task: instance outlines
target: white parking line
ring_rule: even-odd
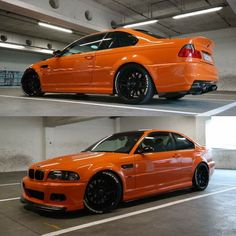
[[[204,116],[208,117],[209,116],[213,116],[219,114],[232,108],[236,107],[236,102],[232,103],[231,103],[227,105],[223,106],[213,110],[197,115],[200,116]]]
[[[5,98],[9,98],[25,100],[38,101],[45,101],[50,102],[65,103],[76,104],[93,106],[102,107],[114,108],[123,109],[134,110],[145,111],[156,112],[171,113],[178,114],[193,115],[197,115],[200,113],[190,112],[181,111],[171,110],[158,109],[143,107],[127,106],[119,105],[115,105],[100,103],[83,102],[79,101],[75,101],[59,100],[55,99],[39,98],[21,97],[16,96],[0,95],[0,97]]]
[[[21,197],[17,197],[15,198],[1,199],[0,198],[0,202],[5,202],[10,201],[19,200],[20,198]]]
[[[236,99],[227,99],[213,98],[201,98],[197,97],[199,98],[193,97],[187,97],[183,98],[183,100],[187,100],[198,101],[206,101],[204,102],[211,101],[226,102],[235,102],[236,100]]]
[[[43,236],[55,236],[83,229],[110,222],[115,221],[126,218],[138,215],[145,213],[151,212],[156,210],[180,204],[186,202],[192,201],[198,199],[203,198],[214,195],[230,191],[235,190],[236,190],[236,187],[232,187],[224,190],[216,191],[211,193],[203,194],[196,196],[180,200],[175,201],[152,207],[137,211],[132,212],[125,214],[112,217],[101,220],[95,221],[88,223],[72,227],[61,230],[56,231],[49,233],[41,235]]]
[[[1,187],[9,186],[20,185],[20,183],[9,183],[7,184],[0,184],[0,188]]]

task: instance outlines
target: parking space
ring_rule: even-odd
[[[236,190],[236,171],[222,170],[216,170],[208,189],[204,192],[194,192],[190,190],[184,190],[127,203],[123,203],[114,212],[102,215],[92,215],[83,210],[81,211],[64,214],[58,214],[37,212],[23,206],[18,199],[14,200],[8,200],[9,197],[19,198],[21,191],[19,183],[22,177],[25,173],[17,172],[14,179],[11,173],[1,174],[1,178],[7,184],[12,183],[16,185],[0,186],[1,195],[0,199],[6,201],[0,201],[0,226],[2,235],[20,235],[45,235],[49,236],[58,235],[89,235],[93,234],[100,235],[152,235],[156,234],[161,235],[171,235],[175,234],[190,235],[235,235],[236,231],[235,224],[236,214],[233,210],[236,206],[235,198]]]
[[[236,107],[236,94],[234,93],[217,92],[200,96],[189,96],[177,101],[172,101],[164,99],[160,99],[157,95],[149,104],[134,106],[120,103],[119,97],[91,95],[83,97],[68,94],[66,95],[61,94],[53,95],[49,94],[41,98],[32,98],[24,96],[20,89],[2,89],[0,92],[0,115],[8,115],[23,116],[26,114],[34,116],[63,116],[65,115],[70,116],[140,116],[177,115],[207,116],[218,115],[223,116],[227,114],[232,116],[236,115],[235,111]]]

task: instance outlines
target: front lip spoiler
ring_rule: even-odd
[[[66,207],[49,206],[45,205],[32,202],[26,199],[25,199],[22,195],[20,199],[21,203],[26,204],[26,205],[35,209],[48,212],[52,212],[65,213],[66,211]]]

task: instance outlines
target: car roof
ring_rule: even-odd
[[[88,37],[88,36],[100,34],[114,32],[125,32],[133,35],[137,37],[140,37],[146,39],[150,41],[158,41],[159,39],[145,33],[144,31],[132,29],[130,28],[125,28],[121,27],[121,28],[112,29],[99,32],[97,32],[93,34],[85,36],[83,37]],[[160,37],[160,39],[164,39],[162,38]]]

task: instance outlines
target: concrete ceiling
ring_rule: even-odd
[[[181,13],[181,11],[189,10],[193,10],[199,8],[222,3],[228,5],[226,0],[144,0],[94,0],[97,2],[104,5],[109,8],[118,12],[124,15],[124,23],[130,22],[131,18],[144,19],[155,17],[160,17],[164,15],[170,14]],[[179,20],[169,19],[162,20],[155,25],[152,25],[153,30],[158,32],[158,31],[170,36],[175,36],[179,34],[185,34],[204,31],[212,30],[236,26],[236,15],[233,11],[229,5],[221,11],[217,13],[213,13]]]
[[[83,33],[79,32],[74,33],[76,34],[71,34],[63,33],[40,27],[37,23],[38,21],[34,19],[32,19],[18,15],[13,13],[2,11],[0,9],[0,30],[23,35],[30,36],[38,38],[46,39],[50,41],[57,41],[63,43],[70,43],[83,35]]]
[[[217,13],[213,13],[194,17],[176,20],[172,19],[164,19],[148,28],[152,30],[156,33],[162,34],[166,36],[176,36],[181,34],[185,34],[231,27],[236,27],[236,15],[228,4],[226,0],[89,0],[95,2],[96,2],[106,7],[123,15],[124,17],[123,22],[117,22],[120,23],[125,23],[137,20],[144,20],[153,17],[160,17],[169,14],[176,14],[186,10],[193,10],[202,7],[223,3],[227,5],[223,10]],[[52,30],[43,28],[37,25],[38,20],[18,15],[17,14],[0,10],[0,30],[23,35],[31,36],[35,37],[68,44],[86,33],[76,31],[75,34],[58,33]]]

